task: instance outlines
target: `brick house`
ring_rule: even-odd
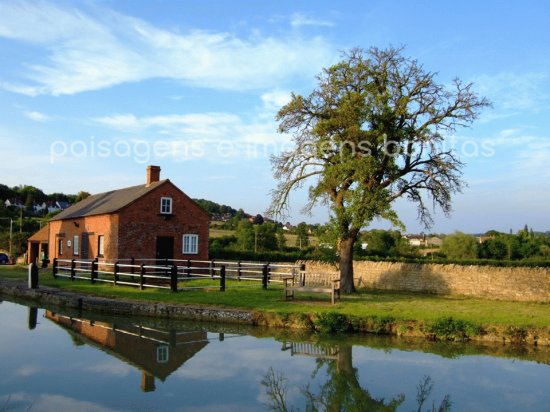
[[[160,180],[160,166],[148,166],[145,184],[93,195],[77,203],[55,216],[49,223],[49,246],[50,258],[73,259],[89,259],[98,258],[102,261],[115,261],[121,259],[139,258],[152,259],[208,259],[209,215],[199,206],[168,179]]]

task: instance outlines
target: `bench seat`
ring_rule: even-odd
[[[336,298],[340,299],[340,279],[334,279],[320,281],[319,276],[310,276],[306,273],[300,273],[299,275],[290,277],[283,277],[284,287],[284,294],[285,300],[292,298],[293,300],[295,292],[314,293],[330,294],[332,304],[334,304]]]

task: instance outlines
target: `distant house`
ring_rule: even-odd
[[[493,236],[477,236],[477,240],[479,244],[482,244],[489,240],[493,238]]]
[[[411,246],[421,247],[426,245],[425,235],[404,235],[403,237],[408,241]]]
[[[16,198],[11,198],[13,199],[8,199],[4,202],[5,208],[12,207],[20,209],[24,209],[25,207],[25,206],[20,199]]]
[[[52,213],[64,210],[70,207],[70,203],[69,203],[65,201],[61,201],[57,200],[59,201],[52,201],[48,202],[46,206],[48,211],[48,213]]]
[[[44,203],[37,203],[33,205],[33,210],[35,213],[39,213],[47,209],[47,205],[46,202],[42,202]]]
[[[160,181],[160,166],[148,166],[145,184],[102,193],[90,196],[64,210],[49,221],[49,246],[50,258],[81,259],[89,259],[98,258],[105,261],[134,258],[161,259],[208,259],[209,215],[189,197],[167,179]]]

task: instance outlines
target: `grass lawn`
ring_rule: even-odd
[[[453,296],[449,297],[407,292],[369,291],[364,290],[354,295],[342,296],[342,300],[335,305],[330,305],[330,296],[317,294],[297,294],[295,301],[285,301],[283,297],[282,285],[270,285],[268,290],[262,290],[260,283],[254,283],[252,287],[234,287],[248,284],[227,279],[227,291],[221,292],[216,287],[218,281],[198,280],[185,283],[194,286],[204,286],[211,285],[214,289],[204,290],[189,290],[176,293],[161,289],[147,289],[143,291],[133,287],[104,284],[91,284],[84,280],[53,279],[49,270],[40,273],[40,284],[58,287],[63,289],[116,298],[136,299],[141,300],[250,309],[281,314],[298,313],[315,313],[333,311],[344,314],[362,317],[376,316],[381,317],[391,317],[400,321],[413,320],[424,322],[430,322],[442,317],[450,317],[484,325],[511,325],[525,327],[550,327],[550,304],[544,303],[497,301]],[[26,279],[27,275],[26,268],[7,266],[2,266],[0,270],[0,277]]]

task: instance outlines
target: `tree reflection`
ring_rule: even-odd
[[[430,376],[425,376],[421,382],[417,386],[417,394],[416,398],[418,406],[417,412],[422,412],[422,408],[429,397],[433,388],[433,384]],[[446,394],[443,399],[439,406],[436,407],[435,401],[433,401],[431,409],[428,409],[427,412],[450,412],[451,410],[452,403],[450,400],[450,395]]]
[[[337,352],[336,356],[325,356],[320,355],[317,359],[317,368],[314,372],[312,378],[316,375],[322,367],[326,365],[328,379],[320,385],[317,391],[313,390],[309,384],[301,388],[301,392],[306,398],[306,412],[331,411],[382,411],[386,412],[395,411],[405,401],[405,395],[401,393],[389,400],[373,397],[367,389],[360,386],[357,368],[353,368],[352,345],[341,344],[329,352]],[[266,394],[270,400],[267,406],[270,410],[280,412],[298,411],[298,409],[287,404],[287,389],[288,380],[283,374],[270,368],[260,383],[266,388]],[[426,375],[417,387],[417,399],[418,407],[417,412],[422,412],[433,388],[433,384],[430,377]],[[451,407],[450,395],[446,395],[439,406],[432,402],[431,410],[426,408],[426,412],[450,412]],[[315,351],[318,356],[318,350]]]

